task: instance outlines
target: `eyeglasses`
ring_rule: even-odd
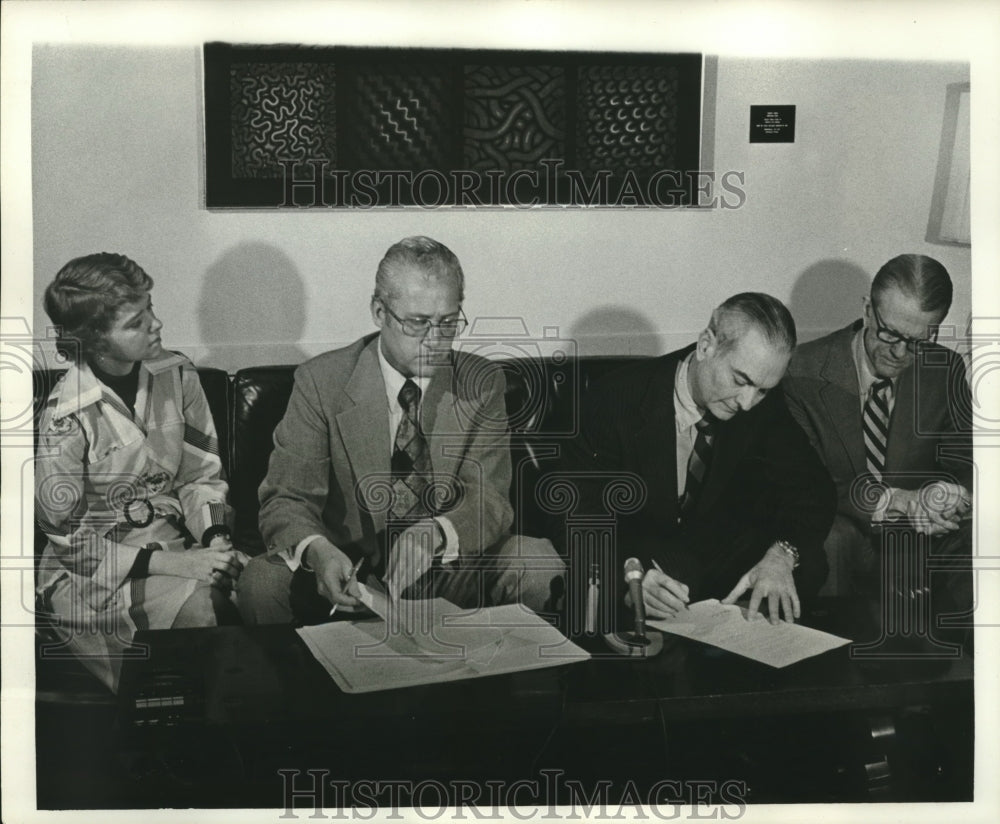
[[[469,323],[460,309],[458,316],[444,319],[435,323],[426,318],[402,318],[392,311],[383,299],[378,300],[386,311],[399,325],[404,334],[411,337],[420,338],[426,337],[432,329],[436,329],[439,335],[444,338],[453,338],[460,334]]]
[[[880,341],[894,346],[900,343],[905,343],[907,350],[911,352],[915,352],[928,344],[936,341],[937,329],[933,330],[929,338],[923,339],[916,339],[901,334],[885,326],[873,301],[870,303],[876,323],[876,336]]]

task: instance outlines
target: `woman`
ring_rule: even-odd
[[[123,654],[137,629],[205,626],[231,620],[236,615],[228,597],[248,557],[233,548],[229,536],[230,517],[214,425],[196,370],[185,357],[164,350],[150,295],[153,280],[135,263],[123,255],[101,253],[70,260],[46,289],[43,305],[61,334],[56,345],[72,364],[51,393],[41,418],[36,466],[36,520],[49,539],[41,560],[36,593],[41,611],[55,614],[55,631],[68,648],[113,691],[117,691]]]

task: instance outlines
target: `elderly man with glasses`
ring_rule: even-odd
[[[270,551],[250,563],[241,578],[238,603],[247,623],[321,622],[335,609],[358,608],[356,580],[385,588],[390,599],[442,597],[465,608],[520,601],[541,612],[564,566],[549,542],[508,534],[513,518],[509,497],[511,471],[503,373],[497,364],[453,349],[455,339],[464,329],[464,275],[457,257],[443,244],[426,237],[409,237],[392,246],[379,264],[370,310],[378,333],[300,365],[285,417],[276,429],[268,473],[260,489],[260,529]]]
[[[845,595],[879,579],[886,558],[908,564],[910,549],[922,541],[935,556],[969,554],[972,475],[971,400],[964,362],[957,352],[936,343],[937,329],[951,308],[952,284],[946,269],[938,261],[923,255],[905,254],[888,261],[875,275],[869,296],[863,297],[863,317],[844,329],[798,347],[783,384],[789,408],[830,471],[838,489],[838,515],[825,545],[831,569],[826,592]],[[922,569],[913,572],[925,582],[948,577]],[[904,546],[902,559],[884,551],[888,541]],[[968,588],[972,576],[956,573],[962,588]],[[971,596],[967,591],[957,599],[965,609]]]

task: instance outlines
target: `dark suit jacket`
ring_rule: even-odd
[[[951,480],[971,488],[972,479],[971,400],[964,362],[956,352],[940,345],[931,345],[898,377],[887,445],[885,482],[891,486],[913,489],[933,479]],[[802,427],[832,475],[837,488],[838,511],[854,520],[866,534],[870,529],[871,513],[878,496],[865,493],[857,481],[867,475],[859,384],[852,354],[852,340],[862,322],[858,321],[844,329],[797,347],[782,385],[790,411]]]
[[[676,457],[676,432],[673,393],[677,368],[694,346],[658,358],[645,360],[613,373],[591,387],[582,400],[581,433],[570,452],[569,467],[576,474],[581,496],[578,512],[606,512],[601,476],[622,471],[636,474],[646,487],[640,504],[617,517],[616,531],[619,560],[634,554],[647,566],[655,558],[666,572],[690,586],[692,600],[708,597],[724,597],[775,540],[785,539],[799,548],[801,564],[796,573],[797,588],[805,597],[816,592],[827,575],[827,567],[822,545],[833,519],[835,505],[833,484],[800,428],[789,415],[779,391],[772,392],[754,408],[717,425],[711,462],[693,515],[679,523]]]
[[[270,552],[291,551],[306,536],[319,533],[352,556],[367,555],[377,567],[382,559],[389,484],[391,480],[389,410],[377,353],[377,335],[309,360],[296,370],[294,387],[285,416],[276,429],[268,473],[260,488],[260,529]],[[513,518],[508,494],[511,475],[503,371],[481,358],[455,352],[452,368],[439,370],[432,378],[421,402],[421,422],[430,448],[435,488],[444,493],[439,512],[447,516],[458,534],[461,554],[477,555],[508,531]]]

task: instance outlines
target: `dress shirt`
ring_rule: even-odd
[[[862,326],[855,335],[852,347],[852,352],[859,383],[860,408],[862,412],[871,392],[872,385],[880,379],[874,373],[871,367],[870,362],[863,343],[864,327]],[[892,378],[886,396],[887,407],[890,419],[894,405],[896,387],[898,378]]]
[[[695,353],[691,353],[679,364],[676,375],[673,397],[676,429],[676,465],[678,500],[682,497],[685,491],[689,462],[697,435],[697,424],[706,413],[699,409],[692,396],[688,379],[690,363]]]
[[[869,359],[864,347],[864,336],[865,328],[863,324],[854,337],[852,345],[852,353],[858,379],[861,415],[872,391],[873,385],[880,379],[874,373],[871,367]],[[883,489],[873,512],[871,522],[879,523],[887,519],[899,518],[905,513],[890,510],[893,488],[883,484]],[[886,394],[886,402],[888,410],[890,427],[892,413],[894,406],[897,378],[892,378]]]

